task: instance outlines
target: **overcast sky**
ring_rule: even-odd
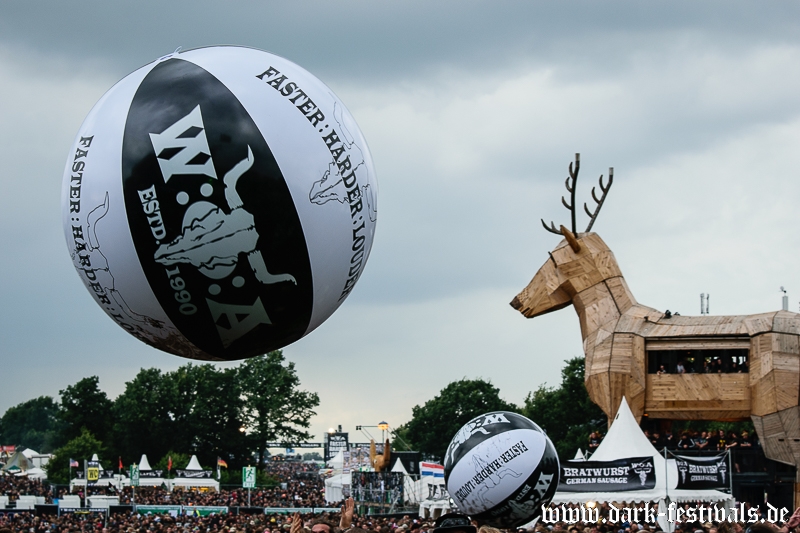
[[[568,163],[581,151],[580,203],[587,199],[598,176],[615,166],[615,184],[594,227],[614,252],[631,290],[641,304],[699,315],[699,293],[710,293],[711,314],[747,314],[780,309],[782,284],[789,291],[791,311],[800,306],[800,235],[796,215],[800,186],[800,4],[785,2],[664,2],[402,1],[170,2],[85,0],[81,2],[4,2],[0,8],[0,185],[0,352],[2,368],[0,411],[39,395],[51,395],[86,376],[98,375],[101,388],[115,398],[142,367],[170,371],[189,361],[150,348],[118,328],[91,299],[71,264],[61,226],[61,180],[65,161],[80,123],[100,96],[127,73],[176,49],[221,44],[245,45],[270,51],[298,63],[328,84],[352,112],[370,145],[379,182],[378,224],[372,254],[359,283],[344,305],[321,327],[283,351],[296,366],[304,388],[318,392],[322,401],[311,427],[317,441],[326,428],[340,424],[359,442],[354,425],[401,424],[410,419],[412,407],[433,398],[448,382],[466,377],[491,379],[506,400],[517,403],[542,384],[557,386],[564,360],[582,354],[578,319],[572,307],[529,321],[507,305],[537,271],[559,239],[541,229],[540,218],[566,224],[569,215],[560,203]]]

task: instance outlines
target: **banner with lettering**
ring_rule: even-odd
[[[727,454],[721,454],[713,457],[691,457],[674,455],[678,472],[678,481],[676,489],[726,489],[730,487],[730,475]]]
[[[562,464],[558,492],[609,492],[643,490],[654,489],[656,477],[653,457],[635,457],[621,459],[613,461],[572,461]]]
[[[178,478],[212,478],[213,474],[213,470],[187,470],[177,469],[176,472]]]

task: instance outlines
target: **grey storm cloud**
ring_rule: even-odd
[[[571,308],[532,320],[525,320],[507,304],[539,268],[559,239],[543,231],[539,219],[561,223],[568,215],[560,204],[567,164],[581,151],[583,164],[578,192],[582,204],[600,175],[615,166],[615,184],[594,228],[610,245],[634,294],[642,304],[695,315],[699,292],[712,293],[712,314],[755,313],[779,308],[781,285],[800,296],[800,236],[796,230],[800,129],[800,6],[791,3],[697,2],[361,1],[311,2],[95,1],[5,2],[0,17],[0,144],[4,149],[0,219],[6,231],[0,233],[0,350],[5,375],[19,376],[0,390],[0,411],[38,395],[53,395],[84,376],[98,375],[103,388],[114,398],[141,367],[175,368],[185,361],[147,347],[115,326],[87,295],[68,258],[60,220],[61,176],[72,139],[92,105],[122,76],[175,49],[232,43],[265,49],[298,63],[328,84],[350,109],[369,142],[379,181],[379,214],[373,251],[360,282],[343,306],[315,332],[285,349],[306,388],[320,392],[322,402],[312,428],[316,433],[338,423],[348,427],[385,420],[396,426],[409,419],[413,405],[424,403],[451,381],[465,376],[490,378],[508,401],[520,403],[531,389],[558,382],[563,361],[582,353],[577,317]]]

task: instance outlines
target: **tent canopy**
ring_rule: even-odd
[[[147,458],[146,454],[143,454],[140,460],[139,466],[139,470],[142,471],[148,471],[152,470],[152,469]]]
[[[2,468],[3,471],[13,471],[17,470],[26,471],[33,466],[29,459],[24,453],[24,451],[20,451],[13,454]]]
[[[197,455],[192,455],[192,456],[188,464],[185,469],[188,470],[203,470],[196,456]]]
[[[584,503],[588,501],[603,502],[631,502],[658,501],[668,496],[672,501],[706,501],[710,502],[731,500],[732,496],[717,490],[684,490],[676,489],[678,478],[678,470],[674,459],[667,460],[657,451],[644,434],[635,419],[624,396],[618,411],[606,436],[590,458],[591,461],[611,461],[633,457],[652,457],[656,474],[656,484],[653,489],[634,491],[604,492],[557,492],[553,500],[553,504],[568,503]]]

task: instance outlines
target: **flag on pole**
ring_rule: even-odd
[[[70,458],[69,463],[69,467],[72,468],[74,467],[77,468],[80,466],[78,461],[74,460],[75,459]]]
[[[123,463],[120,455],[119,460],[118,466],[120,473],[124,467],[123,468]]]
[[[168,471],[171,471],[172,465],[173,465],[172,460],[170,455],[168,458]]]
[[[218,456],[217,465],[217,478],[218,482],[221,478],[220,466],[221,467],[225,467],[227,470],[227,463],[219,457]]]

